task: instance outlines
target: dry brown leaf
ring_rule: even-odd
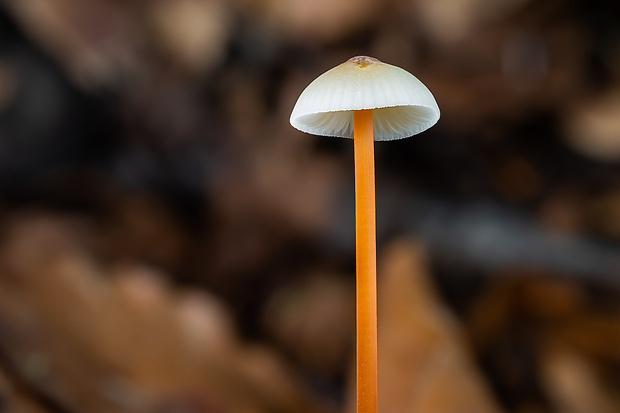
[[[237,412],[325,412],[305,394],[294,372],[271,350],[245,346],[238,338],[221,303],[209,295],[185,291],[181,294],[164,282],[164,274],[138,265],[126,265],[110,274],[103,273],[80,246],[79,237],[53,216],[28,216],[9,225],[0,256],[0,328],[9,333],[0,343],[0,350],[23,379],[60,405],[73,411],[104,412],[151,412],[169,406],[206,411]]]
[[[420,246],[408,240],[402,240],[391,245],[382,256],[382,264],[379,268],[378,324],[379,336],[379,410],[386,412],[427,413],[455,413],[460,412],[495,413],[502,411],[495,402],[478,370],[472,360],[455,319],[445,307],[435,293],[425,266],[425,256]]]
[[[372,0],[317,0],[313,1],[299,0],[267,0],[262,2],[266,14],[265,18],[279,28],[283,28],[285,32],[295,40],[308,42],[316,41],[320,42],[339,40],[369,23],[378,9],[380,3]]]
[[[277,343],[286,349],[311,370],[319,371],[325,374],[337,374],[349,360],[354,337],[355,319],[355,302],[354,285],[334,276],[316,275],[308,279],[280,288],[270,299],[262,316],[264,328]]]
[[[614,391],[605,387],[594,366],[587,358],[565,346],[547,346],[541,358],[541,372],[544,385],[557,411],[572,413],[617,413],[620,409],[620,399]]]
[[[620,315],[611,313],[595,315],[595,314],[582,314],[577,315],[563,324],[557,326],[550,333],[563,340],[578,350],[583,354],[612,361],[620,361]]]
[[[564,116],[564,126],[568,143],[575,149],[585,155],[600,161],[617,161],[620,157],[620,125],[617,120],[620,115],[620,91],[617,87],[599,97],[588,101],[580,101]]]
[[[45,413],[50,411],[36,402],[37,394],[29,394],[28,391],[21,386],[13,384],[9,375],[0,368],[0,408],[3,413]]]
[[[227,3],[217,0],[166,0],[153,2],[153,6],[148,10],[154,30],[158,40],[156,43],[173,62],[193,74],[200,74],[217,64],[223,58],[230,33],[231,25],[230,11],[225,7]]]
[[[499,2],[484,0],[418,0],[411,3],[424,28],[430,32],[432,38],[436,41],[447,46],[456,44],[473,30],[490,21],[503,18],[523,4],[525,0],[514,0]]]

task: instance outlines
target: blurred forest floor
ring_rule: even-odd
[[[353,170],[352,141],[303,135],[288,124],[291,109],[303,88],[318,75],[353,56],[369,55],[414,72],[432,91],[443,114],[438,124],[420,137],[376,144],[379,271],[379,407],[383,413],[620,413],[620,24],[620,5],[607,0],[385,0],[0,0],[0,413],[144,412],[163,413],[353,412],[355,300]]]

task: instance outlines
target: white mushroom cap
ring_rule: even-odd
[[[378,141],[399,139],[420,133],[434,125],[440,117],[440,111],[433,96],[426,86],[410,73],[398,67],[384,63],[371,57],[357,56],[324,73],[307,86],[298,99],[290,118],[291,125],[304,132],[323,136],[353,137],[353,114],[355,110],[373,109],[374,139]]]

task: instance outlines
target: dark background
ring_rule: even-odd
[[[350,140],[305,135],[289,126],[288,118],[299,93],[318,75],[355,55],[369,55],[412,72],[431,89],[441,109],[441,120],[432,129],[410,139],[376,143],[380,334],[385,320],[385,354],[399,354],[403,363],[385,364],[383,412],[620,412],[620,57],[620,8],[614,1],[526,0],[233,0],[0,0],[0,412],[349,412],[354,354],[354,252],[353,147]],[[411,297],[390,284],[392,271],[424,285]],[[445,346],[459,356],[436,364]],[[382,303],[393,300],[395,308],[382,310]],[[475,392],[460,384],[474,382]]]

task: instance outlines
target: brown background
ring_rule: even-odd
[[[620,8],[611,0],[526,0],[4,0],[0,2],[0,412],[88,412],[352,412],[354,343],[354,225],[352,141],[303,135],[288,124],[291,109],[303,88],[321,73],[355,55],[369,55],[411,71],[431,89],[442,111],[439,123],[421,136],[376,145],[379,282],[380,410],[384,413],[438,412],[620,413]]]

